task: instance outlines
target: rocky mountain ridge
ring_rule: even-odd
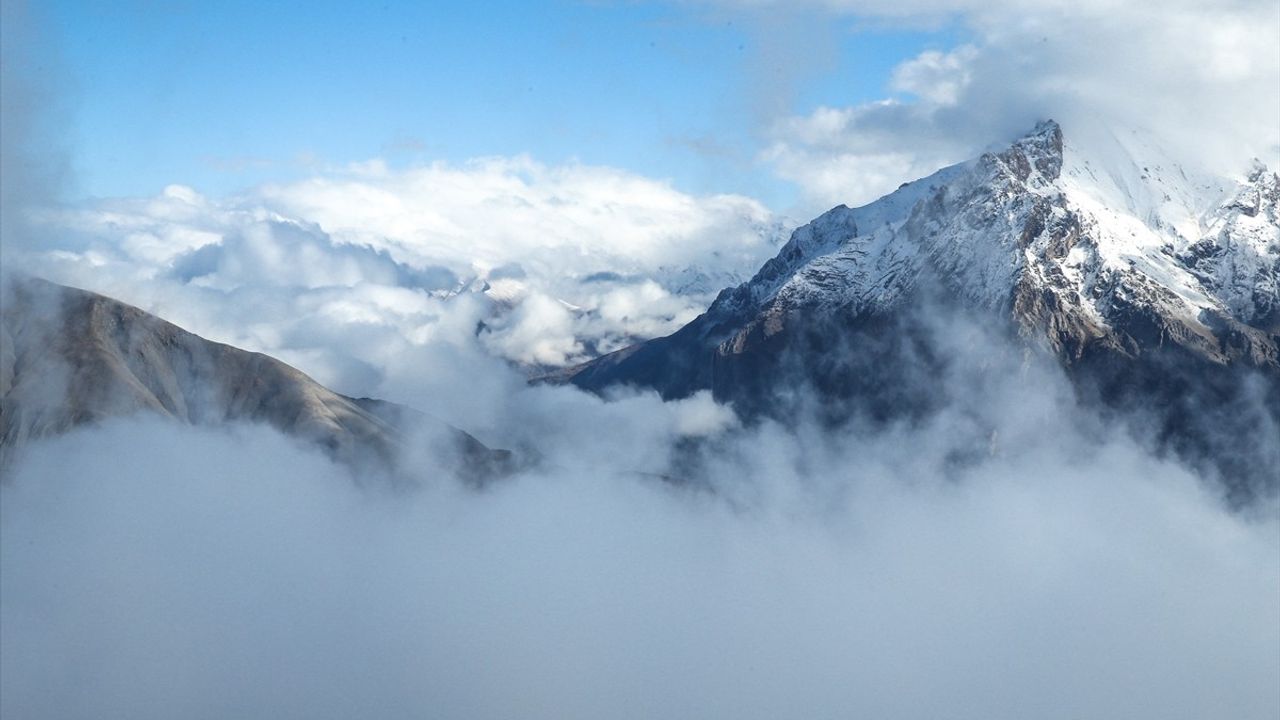
[[[1195,427],[1245,400],[1261,403],[1261,416],[1236,429],[1280,468],[1274,442],[1259,434],[1280,426],[1280,218],[1277,174],[1256,163],[1244,177],[1232,181],[1185,168],[1140,134],[1114,135],[1078,147],[1065,140],[1059,124],[1047,120],[1008,147],[941,170],[861,208],[836,207],[795,231],[788,242],[750,281],[721,292],[707,312],[680,330],[570,369],[561,377],[594,392],[619,384],[654,388],[670,399],[708,388],[747,415],[787,416],[797,377],[817,391],[836,420],[858,413],[882,419],[916,415],[941,401],[929,381],[949,362],[927,325],[957,312],[1059,362],[1083,395],[1110,409],[1158,408],[1160,441],[1184,454],[1218,453]],[[1274,475],[1264,467],[1243,471],[1232,458],[1221,458],[1233,474]]]

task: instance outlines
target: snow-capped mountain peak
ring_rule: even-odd
[[[922,380],[907,368],[924,363],[923,378],[936,371],[943,349],[921,350],[934,340],[918,318],[960,311],[1046,351],[1067,369],[1072,378],[1114,404],[1140,403],[1166,409],[1168,437],[1192,444],[1185,413],[1172,409],[1193,402],[1210,408],[1242,393],[1244,374],[1280,375],[1280,189],[1277,173],[1256,163],[1240,178],[1219,177],[1176,160],[1148,134],[1132,132],[1070,138],[1056,122],[1046,120],[1010,145],[907,184],[863,208],[835,207],[799,229],[750,281],[721,292],[707,312],[674,334],[614,353],[568,372],[574,383],[593,390],[617,383],[647,385],[672,398],[706,388],[750,414],[778,412],[784,378],[807,377],[823,397],[888,418],[930,401],[931,394],[909,386]],[[1241,437],[1257,431],[1256,424],[1240,428]],[[1280,392],[1268,401],[1280,408]]]
[[[836,207],[798,230],[780,252],[747,284],[723,293],[712,311],[757,312],[766,307],[841,306],[855,311],[882,310],[909,294],[925,273],[976,306],[1007,307],[1030,289],[1046,289],[1098,334],[1105,333],[1118,302],[1141,297],[1161,305],[1160,313],[1203,330],[1202,312],[1233,317],[1247,323],[1274,315],[1276,265],[1279,255],[1275,214],[1276,174],[1257,164],[1240,182],[1188,169],[1165,154],[1155,142],[1137,133],[1082,145],[1065,142],[1059,125],[1047,120],[1001,152],[992,152],[911,183],[862,208]]]

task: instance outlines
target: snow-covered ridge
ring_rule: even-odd
[[[1277,220],[1278,175],[1257,163],[1240,179],[1222,178],[1182,165],[1141,132],[1067,141],[1056,122],[1046,121],[1004,150],[943,169],[861,208],[837,207],[797,230],[779,253],[748,283],[721,294],[713,311],[738,313],[811,306],[844,307],[853,312],[886,310],[926,277],[977,306],[1000,307],[1016,303],[1020,293],[1051,292],[1060,306],[1103,332],[1119,308],[1142,302],[1198,331],[1209,322],[1203,315],[1223,316],[1263,329],[1274,327],[1280,305],[1277,278],[1280,274],[1280,224]]]
[[[795,232],[783,248],[748,282],[723,292],[706,313],[671,335],[633,346],[575,368],[566,377],[577,386],[599,392],[616,385],[639,385],[676,399],[706,389],[747,417],[799,418],[817,410],[824,422],[839,423],[854,417],[873,424],[928,417],[950,401],[936,380],[966,364],[945,328],[954,321],[986,330],[973,340],[996,356],[1011,347],[1056,360],[1087,406],[1140,415],[1143,428],[1157,428],[1159,446],[1221,478],[1242,495],[1254,487],[1274,488],[1277,455],[1268,434],[1280,418],[1280,231],[1277,175],[1258,165],[1239,178],[1218,178],[1183,167],[1142,134],[1068,140],[1059,125],[1047,120],[1013,144],[918,180],[863,208],[836,207]],[[965,376],[981,384],[985,366]]]

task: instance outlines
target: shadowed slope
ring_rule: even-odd
[[[881,422],[922,417],[949,400],[938,380],[956,358],[946,341],[949,324],[972,323],[987,329],[992,342],[1011,343],[1062,366],[1085,401],[1107,412],[1143,419],[1134,425],[1154,433],[1158,445],[1222,477],[1230,485],[1280,487],[1280,325],[1280,177],[1258,164],[1237,180],[1201,176],[1168,158],[1138,135],[1119,137],[1085,150],[1066,141],[1058,124],[1048,120],[1005,149],[947,168],[861,208],[836,207],[801,228],[750,282],[723,291],[707,312],[676,332],[563,371],[555,378],[598,393],[615,384],[654,388],[666,398],[679,398],[707,388],[746,417],[788,418],[818,398],[819,412],[834,423],[858,416]],[[966,348],[979,357],[993,348]]]

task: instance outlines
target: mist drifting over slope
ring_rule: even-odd
[[[392,171],[374,162],[218,199],[177,184],[154,196],[59,205],[61,159],[33,156],[52,117],[33,86],[56,96],[57,83],[13,85],[13,57],[44,58],[17,34],[19,6],[6,2],[1,263],[116,296],[208,337],[281,357],[339,392],[380,397],[429,410],[497,447],[537,452],[539,465],[478,492],[441,473],[429,449],[410,459],[423,473],[416,490],[394,489],[262,425],[192,428],[140,414],[27,446],[0,485],[0,715],[16,718],[510,718],[920,718],[1275,718],[1280,715],[1280,512],[1274,496],[1231,510],[1217,484],[1154,452],[1134,418],[1103,420],[1079,408],[1062,372],[966,323],[937,323],[935,341],[953,354],[948,373],[929,379],[942,403],[928,416],[881,427],[765,422],[748,426],[704,393],[677,402],[626,390],[604,400],[571,388],[527,385],[528,366],[555,366],[680,326],[732,278],[772,254],[779,217],[749,197],[692,194],[621,170],[511,158]],[[1044,99],[1115,119],[1155,116],[1179,137],[1232,120],[1225,144],[1264,129],[1263,150],[1275,147],[1275,96],[1252,92],[1275,78],[1274,54],[1249,53],[1275,8],[1236,1],[1220,40],[1162,64],[1124,63],[1125,84],[1097,80],[1115,64],[1075,39],[1117,5],[923,3],[823,3],[886,18],[966,12],[981,33],[973,46],[920,56],[898,69],[895,82],[918,98],[776,118],[762,162],[798,184],[812,203],[865,199],[939,166],[1045,115]],[[1172,20],[1143,35],[1146,15],[1127,10],[1104,44],[1160,45],[1205,23],[1200,10],[1179,2]],[[1208,52],[1187,96],[1169,90]],[[1112,92],[1163,75],[1151,94]],[[1043,33],[1057,13],[1072,31]],[[1213,112],[1180,114],[1183,100]]]
[[[941,379],[951,403],[927,421],[884,429],[744,426],[705,395],[666,404],[650,393],[606,401],[566,387],[523,387],[505,366],[468,375],[473,402],[496,396],[487,441],[538,448],[545,461],[537,468],[477,493],[436,474],[414,493],[353,481],[350,471],[265,428],[192,429],[143,418],[119,420],[31,447],[3,488],[2,708],[6,716],[77,717],[351,717],[511,717],[845,717],[1273,717],[1280,709],[1272,681],[1280,671],[1280,523],[1273,501],[1233,514],[1212,485],[1075,407],[1059,371],[992,349],[985,337],[959,329],[952,345],[982,349]]]

